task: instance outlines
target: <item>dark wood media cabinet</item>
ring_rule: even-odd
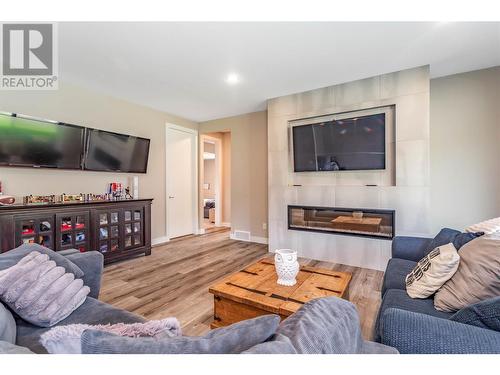
[[[82,252],[94,250],[102,253],[106,263],[124,259],[141,254],[151,255],[151,207],[152,199],[130,200],[43,204],[36,204],[0,206],[0,253],[8,251],[19,246],[24,243],[37,243],[56,251],[74,248]]]

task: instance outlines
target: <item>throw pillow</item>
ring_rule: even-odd
[[[0,341],[5,341],[10,343],[15,344],[16,338],[16,323],[10,311],[6,309],[4,305],[0,302]]]
[[[426,256],[418,262],[414,269],[407,275],[405,280],[406,284],[406,291],[411,298],[427,298],[433,294],[447,281],[455,274],[459,266],[460,258],[453,244],[453,242],[445,245],[437,247]]]
[[[470,241],[484,234],[485,233],[480,231],[472,233],[462,233],[456,230],[448,228],[443,228],[429,243],[424,251],[424,255],[427,255],[437,247],[445,245],[449,243],[453,243],[457,251],[464,245]]]
[[[436,293],[434,300],[434,305],[437,310],[443,311],[454,312],[475,303],[494,297],[500,296],[500,234],[494,234],[480,237],[464,245],[460,252],[460,256],[461,260],[457,271],[453,277],[445,283],[441,289]]]
[[[483,328],[494,330],[500,332],[500,297],[495,297],[466,307],[460,310],[451,317],[450,320]]]
[[[164,338],[180,336],[181,332],[180,324],[176,318],[166,318],[161,320],[154,320],[143,323],[135,323],[127,324],[123,323],[102,325],[76,324],[72,324],[64,326],[57,326],[46,332],[40,336],[40,341],[49,354],[81,354],[81,339],[82,333],[86,330],[93,330],[111,333],[121,336],[132,337],[145,337]]]
[[[487,234],[492,234],[500,231],[500,217],[488,220],[472,225],[467,228],[466,227],[466,232],[483,232]]]
[[[283,341],[283,337],[287,338],[298,354],[397,354],[397,350],[378,343],[370,343],[364,340],[362,336],[358,312],[353,303],[337,297],[326,297],[312,300],[303,305],[300,309],[282,322],[276,332],[276,340]]]
[[[63,267],[56,266],[55,262],[49,259],[48,255],[34,251],[23,258],[15,265],[0,272],[0,299],[4,302],[23,319],[35,325],[42,327],[51,327],[68,316],[84,302],[90,289],[83,285],[82,279],[75,279],[74,275],[66,272]]]
[[[258,344],[247,350],[240,354],[298,354],[290,341],[288,337],[281,335],[274,335],[272,339],[268,341]]]
[[[201,337],[177,337],[166,339],[157,339],[148,337],[132,338],[118,336],[110,333],[92,330],[84,331],[81,339],[82,353],[87,354],[237,354],[265,341],[274,334],[281,318],[277,315],[266,315],[252,319],[239,322],[229,326],[216,329]]]
[[[76,278],[81,278],[84,276],[84,272],[75,264],[62,255],[38,244],[24,244],[14,249],[0,255],[0,271],[13,266],[30,253],[34,251],[48,255],[50,259],[55,262],[57,266],[61,266],[68,272],[74,274]]]

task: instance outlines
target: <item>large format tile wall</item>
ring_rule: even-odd
[[[269,247],[271,251],[281,248],[298,249],[299,256],[374,269],[384,270],[390,255],[390,241],[357,237],[287,230],[287,206],[291,204],[338,207],[382,208],[396,210],[396,234],[424,236],[430,233],[429,194],[429,66],[411,69],[268,100],[268,189],[269,211]],[[294,173],[289,152],[289,121],[337,113],[373,108],[384,106],[395,106],[394,129],[388,129],[387,151],[388,166],[386,171],[352,171],[309,173]]]

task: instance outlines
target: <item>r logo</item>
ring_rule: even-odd
[[[44,76],[53,74],[53,24],[3,24],[3,56],[3,76]]]

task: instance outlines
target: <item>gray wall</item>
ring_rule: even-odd
[[[166,234],[165,193],[165,123],[169,122],[194,129],[198,127],[196,123],[165,113],[71,85],[61,84],[59,90],[51,91],[0,91],[0,111],[14,112],[96,128],[145,137],[151,139],[150,151],[147,174],[139,174],[139,187],[140,197],[154,198],[152,209],[152,240],[162,240]],[[108,182],[121,182],[127,185],[130,175],[119,173],[91,172],[22,168],[12,168],[0,167],[0,177],[5,193],[16,196],[50,194],[104,193]]]
[[[287,205],[299,205],[396,209],[396,234],[424,236],[430,234],[429,186],[429,66],[424,66],[272,99],[268,101],[268,161],[269,241],[271,251],[281,248],[297,249],[300,256],[368,268],[384,270],[391,255],[390,241],[328,234],[287,230]],[[293,172],[288,143],[289,121],[342,112],[395,105],[395,130],[390,136],[389,142],[395,144],[394,155],[388,155],[390,161],[395,160],[394,168],[382,173],[377,171],[353,171],[310,173],[303,175]],[[394,173],[395,180],[385,178],[387,172]],[[366,184],[377,184],[370,188]]]
[[[430,114],[431,124],[430,130],[431,174],[431,206],[432,228],[434,233],[444,226],[461,229],[471,224],[491,218],[500,216],[500,67],[487,69],[444,77],[431,80]]]

